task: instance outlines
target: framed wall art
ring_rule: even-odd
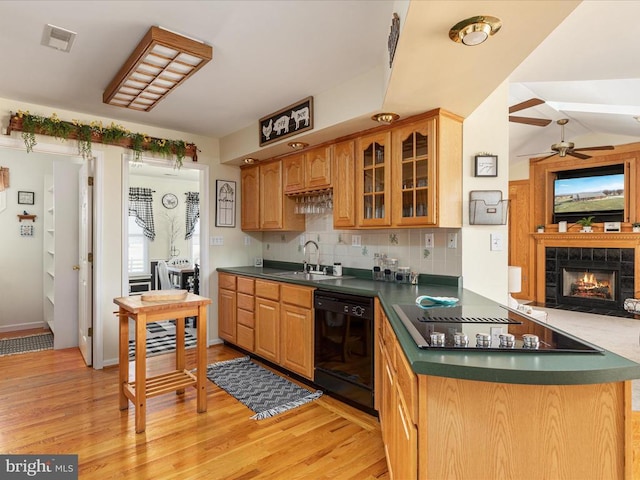
[[[498,159],[497,155],[484,154],[480,154],[475,156],[474,174],[475,177],[498,177]]]
[[[34,205],[34,192],[28,191],[18,191],[18,204],[33,205]]]
[[[216,206],[215,227],[235,227],[236,209],[236,181],[216,180]]]
[[[313,129],[313,97],[310,96],[294,104],[288,106],[278,111],[264,117],[259,120],[259,145],[263,146],[290,136],[295,135],[308,130]]]

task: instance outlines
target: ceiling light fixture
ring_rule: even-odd
[[[42,45],[50,47],[54,49],[68,53],[70,51],[76,37],[77,33],[66,29],[49,24],[47,24],[44,29],[41,41]]]
[[[212,47],[200,41],[186,37],[158,26],[152,26],[108,86],[103,95],[103,103],[141,111],[149,111],[169,93],[212,59]]]
[[[305,148],[309,145],[308,143],[300,142],[290,142],[289,141],[288,146],[295,150],[299,150]]]
[[[458,23],[451,28],[449,32],[449,37],[452,41],[469,46],[474,46],[482,43],[499,31],[502,25],[499,18],[491,16],[476,16],[464,20]]]
[[[371,119],[378,122],[383,123],[390,124],[399,119],[401,117],[397,114],[393,113],[379,113],[372,116]]]

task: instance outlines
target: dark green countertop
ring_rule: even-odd
[[[572,385],[606,383],[640,378],[640,365],[605,349],[604,353],[523,353],[468,351],[424,350],[418,348],[392,307],[395,304],[413,304],[418,295],[449,296],[460,298],[460,303],[467,311],[475,306],[485,308],[490,307],[501,308],[497,303],[459,286],[457,281],[451,277],[421,277],[421,285],[400,284],[374,281],[362,277],[362,272],[345,270],[345,277],[352,273],[356,276],[335,280],[309,281],[279,277],[273,274],[287,270],[277,265],[261,267],[220,267],[217,271],[315,287],[321,289],[374,297],[378,297],[391,324],[401,346],[414,372],[420,374],[490,382],[541,385]]]

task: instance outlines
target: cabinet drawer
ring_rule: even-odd
[[[310,309],[313,305],[313,293],[314,289],[312,288],[284,284],[281,286],[282,302]]]
[[[280,297],[280,284],[273,282],[261,280],[256,280],[255,285],[255,296],[258,297],[279,301]]]
[[[404,399],[408,411],[410,416],[410,420],[415,424],[417,424],[417,378],[403,352],[399,344],[396,342],[396,354],[397,386],[399,391]]]
[[[242,325],[246,327],[254,328],[254,313],[251,311],[243,310],[239,308],[237,311],[237,321],[238,325]]]
[[[236,290],[236,276],[224,273],[218,273],[218,284],[219,288],[229,290]]]
[[[237,291],[243,293],[253,296],[254,294],[254,279],[245,277],[237,277]]]
[[[238,324],[237,329],[237,345],[249,351],[254,351],[254,329],[240,324]]]
[[[237,292],[237,308],[252,312],[254,311],[254,296],[248,294]]]

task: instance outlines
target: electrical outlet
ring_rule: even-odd
[[[447,247],[451,249],[453,249],[457,248],[457,233],[448,233]]]
[[[491,241],[490,251],[502,251],[503,249],[503,238],[502,234],[498,233],[493,233],[490,235]]]
[[[502,327],[490,327],[491,345],[491,346],[495,348],[496,347],[500,344],[500,336],[503,332],[503,331]]]
[[[352,246],[355,247],[361,247],[361,235],[352,235]]]
[[[434,234],[432,233],[426,233],[425,236],[425,247],[428,248],[433,248],[434,246]]]
[[[245,235],[244,238],[244,244],[245,246],[249,246],[251,243],[251,237],[247,235]]]

